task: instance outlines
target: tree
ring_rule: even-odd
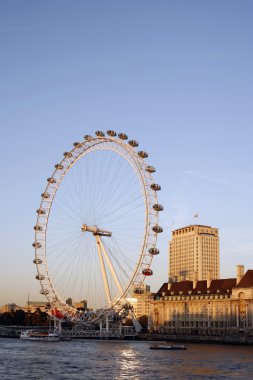
[[[48,323],[48,316],[46,312],[43,312],[39,309],[41,308],[37,308],[35,312],[30,314],[29,321],[31,326],[46,326]]]
[[[123,326],[133,326],[132,318],[127,318],[123,324]]]
[[[142,327],[144,332],[146,332],[148,329],[148,317],[147,315],[143,315],[139,317],[138,320]]]
[[[15,325],[24,326],[25,324],[25,312],[23,310],[19,309],[15,311],[13,317],[13,324]]]
[[[0,325],[6,325],[4,326],[12,325],[13,323],[13,313],[7,312],[3,312],[5,313],[0,314]]]

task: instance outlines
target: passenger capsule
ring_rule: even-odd
[[[108,135],[113,137],[116,136],[116,132],[112,130],[108,130],[107,133]]]
[[[160,204],[154,204],[153,207],[154,210],[157,211],[162,211],[163,210],[163,206]]]
[[[39,280],[44,280],[45,278],[45,276],[43,275],[36,275],[36,279]]]
[[[60,164],[56,164],[55,167],[57,170],[63,170],[64,166]]]
[[[123,140],[127,140],[128,138],[127,134],[123,133],[119,133],[118,136],[119,138]]]
[[[39,242],[35,242],[31,245],[35,248],[41,248],[41,244]]]
[[[153,183],[155,184],[151,184],[151,186],[150,186],[152,190],[157,191],[161,190],[161,186],[157,184]]]
[[[158,255],[159,253],[159,249],[158,249],[154,247],[153,247],[149,249],[149,253],[152,255]]]
[[[133,294],[143,294],[144,293],[144,289],[140,288],[135,288],[133,292],[135,293]]]
[[[64,152],[63,155],[67,158],[71,158],[73,156],[71,152]]]
[[[42,264],[42,260],[37,258],[33,260],[33,263],[36,264]]]
[[[36,212],[40,215],[44,215],[46,213],[45,210],[41,209],[37,209]]]
[[[97,131],[95,132],[96,136],[100,137],[104,137],[105,135],[103,131]]]
[[[40,294],[44,295],[48,295],[49,294],[49,290],[45,289],[41,289],[40,292]]]
[[[157,233],[162,233],[163,232],[163,228],[161,226],[157,225],[156,225],[154,226],[153,226],[152,230]]]
[[[55,184],[56,183],[56,179],[51,177],[52,178],[48,178],[47,181],[52,184]]]
[[[34,230],[37,231],[42,231],[43,230],[42,226],[38,225],[36,225],[35,227],[34,225]]]
[[[90,135],[84,135],[84,139],[87,140],[87,141],[92,139],[92,136]]]
[[[148,154],[144,151],[139,151],[138,153],[139,157],[143,158],[147,158],[148,156]]]
[[[79,142],[74,142],[73,145],[74,147],[78,147],[78,148],[82,147],[82,144]]]
[[[50,198],[50,194],[45,192],[41,194],[42,199],[43,198],[46,199]]]
[[[150,165],[146,166],[146,171],[150,173],[152,173],[156,172],[156,169],[152,166],[148,166]]]
[[[128,143],[130,146],[134,147],[138,147],[138,145],[139,145],[137,141],[133,140],[129,140]]]
[[[147,268],[148,269],[145,269],[142,271],[143,275],[148,276],[149,276],[153,275],[153,271],[151,269]]]

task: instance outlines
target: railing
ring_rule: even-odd
[[[124,339],[124,337],[133,337],[138,336],[134,328],[130,326],[112,326],[108,329],[104,328],[94,330],[82,328],[80,325],[79,328],[66,329],[62,329],[60,334],[62,337],[83,338],[98,338],[105,339],[109,338],[116,339]],[[29,329],[43,330],[45,331],[45,327],[16,326],[15,326],[0,326],[0,337],[11,337],[18,338],[22,331]]]

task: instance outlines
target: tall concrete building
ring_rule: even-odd
[[[169,277],[170,281],[176,281],[189,280],[193,281],[211,279],[220,279],[219,242],[218,229],[209,226],[199,225],[191,225],[172,231],[172,239],[169,243]]]

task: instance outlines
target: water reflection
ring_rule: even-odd
[[[108,380],[128,379],[133,380],[212,380],[219,379],[226,380],[249,379],[253,378],[253,347],[223,346],[217,345],[188,344],[188,351],[155,351],[149,349],[150,342],[126,342],[74,340],[67,342],[59,342],[47,344],[43,342],[26,342],[13,339],[0,339],[0,379],[13,380],[19,379],[58,380],[82,380]]]
[[[119,352],[119,356],[117,360],[117,365],[119,369],[118,376],[119,379],[123,379],[127,377],[131,379],[138,379],[139,377],[138,371],[141,365],[141,364],[137,356],[137,352],[130,348],[126,349],[123,349],[123,350]]]

